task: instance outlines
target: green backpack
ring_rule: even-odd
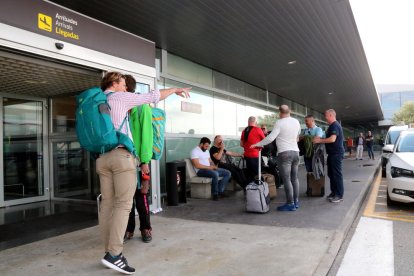
[[[153,154],[152,159],[158,160],[161,159],[164,145],[165,128],[166,118],[165,111],[159,108],[152,108],[152,117],[153,137]]]
[[[77,108],[76,109],[76,131],[81,147],[94,154],[101,154],[109,151],[121,144],[125,146],[128,151],[135,155],[135,149],[132,141],[128,136],[120,132],[120,131],[127,120],[128,113],[126,116],[119,129],[116,130],[113,125],[110,115],[110,107],[107,101],[107,99],[113,92],[106,94],[98,87],[94,87],[86,90],[76,97]]]

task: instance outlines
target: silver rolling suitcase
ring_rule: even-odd
[[[261,179],[261,151],[259,151],[259,172],[258,179],[250,183],[246,187],[246,211],[248,212],[263,213],[267,213],[269,210],[270,199],[269,188],[267,183]]]

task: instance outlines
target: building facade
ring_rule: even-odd
[[[249,116],[255,116],[260,124],[266,124],[270,130],[277,118],[277,107],[286,103],[293,111],[292,115],[303,123],[305,114],[313,114],[320,126],[326,128],[323,113],[280,96],[274,91],[268,91],[155,47],[155,43],[49,2],[24,0],[20,1],[4,0],[0,12],[0,55],[2,88],[0,92],[0,114],[2,145],[0,152],[0,207],[50,200],[85,201],[94,201],[99,193],[99,182],[95,170],[95,162],[79,145],[75,131],[75,97],[86,88],[98,85],[104,73],[110,71],[118,71],[133,75],[138,81],[137,92],[146,93],[152,89],[192,86],[191,98],[180,101],[171,97],[158,105],[167,113],[166,138],[163,158],[159,161],[152,161],[151,167],[152,171],[151,210],[156,211],[161,208],[161,199],[166,190],[165,175],[165,163],[189,157],[191,149],[197,145],[201,136],[213,137],[218,134],[223,135],[228,149],[240,152],[239,139]]]
[[[379,94],[381,102],[381,106],[383,111],[384,116],[384,120],[389,120],[390,122],[393,118],[394,114],[400,110],[403,105],[407,102],[414,102],[414,90],[408,91],[397,91],[399,90],[392,92],[384,92]]]

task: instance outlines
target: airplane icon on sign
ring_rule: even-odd
[[[47,26],[50,27],[50,26],[47,21],[45,17],[44,17],[39,20]]]
[[[51,32],[52,30],[52,19],[51,17],[41,13],[39,13],[38,16],[38,28],[46,31]]]

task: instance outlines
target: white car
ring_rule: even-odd
[[[395,126],[391,126],[388,131],[386,137],[382,151],[381,164],[382,162],[382,177],[386,177],[386,165],[391,154],[392,154],[394,145],[399,136],[399,135],[402,130],[406,130],[410,127],[407,125],[397,125]]]
[[[395,201],[406,203],[410,203],[414,202],[414,129],[409,129],[401,132],[398,138],[386,165],[387,189],[387,204],[392,206]]]

